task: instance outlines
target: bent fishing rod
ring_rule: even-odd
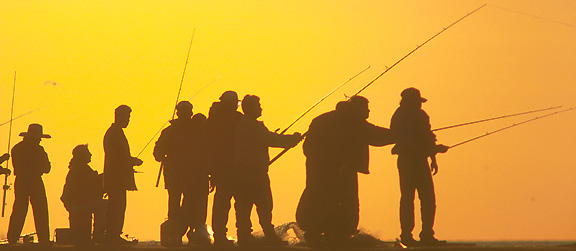
[[[556,107],[552,107],[541,109],[524,112],[507,115],[500,116],[486,119],[463,123],[450,126],[443,127],[431,130],[433,131],[437,131],[454,128],[479,123],[495,120],[512,117],[539,112],[561,108],[563,106],[554,106]]]
[[[453,145],[448,147],[451,149],[458,146],[471,142],[490,135],[518,126],[524,124],[537,120],[547,117],[574,110],[576,108],[573,108],[575,107],[571,108],[540,116],[527,120],[517,123],[513,124],[509,126],[498,129],[476,137],[469,139]]]
[[[432,40],[453,26],[474,13],[486,6],[486,3],[478,8],[469,13],[452,23],[448,26],[444,28],[439,32],[434,35],[411,51],[397,61],[392,65],[390,67],[386,67],[384,71],[354,94],[353,96],[359,95],[363,91],[371,85],[381,77],[388,72],[405,59],[407,58],[419,49]],[[273,163],[279,158],[287,152],[291,148],[285,148],[271,160],[269,164]],[[305,137],[307,131],[301,136]]]
[[[184,79],[189,59],[191,49],[196,29],[194,28],[189,46],[189,47],[183,72],[177,96],[172,115],[173,120],[176,113],[176,107],[179,101],[179,97],[181,92]],[[163,169],[163,162],[161,162],[158,175],[157,178],[156,185],[154,185],[158,188]]]
[[[12,127],[14,104],[15,98],[16,78],[16,72],[15,70],[14,76],[13,91],[11,109],[11,115],[9,128],[8,143],[8,152],[10,152],[11,142]],[[2,209],[1,216],[4,217],[5,213],[7,191],[10,187],[8,184],[8,174],[5,174],[5,176],[3,188],[3,196]],[[7,167],[5,168],[9,168],[9,165],[10,161],[7,161]]]

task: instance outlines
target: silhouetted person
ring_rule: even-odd
[[[183,236],[188,231],[188,239],[190,244],[194,243],[204,245],[211,243],[205,227],[209,186],[208,170],[205,164],[205,142],[202,129],[206,118],[203,114],[197,114],[193,117],[192,104],[187,101],[181,101],[176,107],[178,118],[169,122],[172,124],[162,131],[154,149],[154,156],[157,161],[163,162],[165,187],[168,192],[168,220],[173,227],[172,231],[174,236],[169,237],[165,245],[181,245]]]
[[[7,168],[0,166],[0,175],[9,175],[11,174],[11,170]],[[6,161],[10,158],[10,155],[7,153],[1,156],[0,157],[0,164],[1,164]]]
[[[103,142],[105,155],[104,166],[104,189],[108,196],[108,203],[106,215],[106,243],[113,245],[121,245],[128,242],[120,237],[123,228],[125,216],[127,191],[136,191],[137,189],[134,178],[134,171],[133,166],[138,166],[142,164],[142,160],[131,156],[129,145],[123,129],[128,126],[130,119],[131,108],[126,105],[121,105],[115,109],[115,121],[109,128],[105,134]]]
[[[248,246],[254,243],[252,233],[252,226],[250,218],[252,207],[256,206],[259,222],[263,230],[267,243],[275,246],[287,244],[276,235],[272,221],[272,216],[273,202],[268,173],[269,164],[270,160],[268,150],[269,147],[274,147],[291,148],[298,144],[302,137],[298,132],[292,135],[282,135],[270,132],[263,122],[256,120],[262,115],[262,110],[259,97],[251,95],[246,95],[242,101],[243,117],[239,122],[236,129],[234,149],[236,166],[237,192],[235,196],[235,203],[237,222],[236,221],[238,240],[239,246]]]
[[[100,175],[87,164],[91,162],[91,154],[87,145],[77,145],[72,152],[73,156],[69,164],[69,169],[61,198],[61,200],[69,213],[69,225],[74,238],[74,243],[80,245],[89,244],[92,240],[96,243],[100,243],[104,241],[105,223],[104,219],[106,210],[106,202],[103,198],[104,193],[102,175]]]
[[[15,177],[14,188],[15,197],[7,235],[9,243],[17,243],[24,224],[28,209],[29,202],[32,206],[36,231],[40,243],[50,243],[49,220],[48,207],[45,188],[42,178],[42,175],[51,171],[51,165],[46,152],[40,143],[43,138],[52,138],[47,134],[43,134],[43,129],[41,125],[37,124],[30,124],[27,131],[19,134],[24,137],[22,141],[15,145],[12,149],[11,154]]]
[[[421,107],[427,100],[421,97],[419,89],[414,88],[408,88],[402,91],[400,105],[391,119],[391,130],[397,141],[392,150],[392,154],[398,154],[397,162],[400,180],[401,199],[400,204],[401,241],[407,246],[426,245],[437,245],[445,242],[435,239],[433,228],[436,208],[434,187],[431,173],[436,174],[438,170],[435,155],[439,152],[443,153],[449,150],[447,146],[436,144],[436,136],[432,133],[428,115]],[[420,243],[413,239],[412,232],[415,225],[414,212],[414,201],[416,190],[420,199],[421,207],[422,230],[420,234]],[[430,166],[427,158],[431,159]]]
[[[392,137],[388,129],[376,126],[366,121],[369,114],[368,101],[365,97],[355,96],[348,101],[339,102],[335,110],[321,115],[314,119],[309,128],[303,147],[306,158],[306,186],[299,203],[296,216],[297,221],[301,229],[305,231],[305,239],[308,245],[317,247],[322,245],[322,238],[328,246],[339,246],[346,245],[348,240],[356,233],[359,220],[358,172],[368,174],[369,152],[369,146],[383,146],[392,143]]]
[[[210,110],[209,116],[204,128],[205,133],[207,137],[209,151],[208,155],[211,172],[211,183],[215,188],[215,190],[212,213],[212,228],[214,232],[214,246],[233,246],[233,241],[227,239],[227,227],[229,213],[231,206],[231,200],[234,195],[234,141],[236,126],[242,117],[241,113],[237,111],[238,107],[238,97],[235,91],[226,91],[221,96],[219,102],[214,102]]]

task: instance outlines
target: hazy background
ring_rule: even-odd
[[[316,101],[369,65],[370,69],[329,98],[289,131],[305,132],[312,118],[333,108],[336,103],[355,92],[411,50],[456,20],[485,3],[475,0],[388,1],[384,0],[296,1],[274,0],[211,1],[103,0],[38,0],[18,1],[0,0],[0,122],[9,121],[14,72],[17,71],[14,116],[40,109],[13,122],[11,146],[20,141],[19,133],[25,131],[29,123],[40,123],[53,138],[42,142],[52,162],[52,172],[44,176],[49,203],[51,229],[68,226],[68,214],[59,200],[74,145],[88,143],[93,155],[92,168],[101,172],[103,168],[102,136],[113,121],[113,109],[127,103],[133,110],[131,122],[126,131],[133,155],[137,155],[158,129],[172,114],[192,33],[196,31],[180,98],[187,99],[208,84],[212,83],[192,100],[194,111],[207,114],[209,106],[226,90],[236,90],[241,97],[247,94],[259,95],[264,109],[262,119],[270,129],[284,128]],[[399,94],[405,87],[416,86],[429,101],[424,105],[434,128],[495,116],[562,105],[566,108],[575,106],[576,90],[576,0],[500,0],[486,1],[488,5],[430,42],[385,75],[361,94],[370,99],[370,122],[387,127],[400,99]],[[526,124],[453,149],[439,157],[440,171],[435,178],[438,208],[435,228],[438,238],[452,240],[576,240],[576,112],[568,112]],[[360,176],[361,228],[385,240],[395,239],[400,233],[398,214],[399,189],[395,158],[388,147],[371,149],[371,174]],[[166,217],[167,195],[164,189],[154,187],[159,165],[151,156],[154,142],[140,155],[144,162],[136,176],[139,192],[129,192],[125,231],[143,240],[159,240],[159,226]],[[277,225],[295,220],[295,210],[305,182],[305,159],[299,145],[270,167],[270,174],[275,204],[273,222]],[[538,115],[534,114],[438,132],[439,142],[450,145]],[[10,189],[7,200],[6,216],[0,219],[0,237],[5,237],[14,195]],[[0,152],[7,152],[9,125],[0,126]],[[24,233],[35,231],[30,209]],[[235,237],[234,217],[230,217],[230,235]],[[255,228],[260,229],[253,214]]]

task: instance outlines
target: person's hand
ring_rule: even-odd
[[[143,161],[138,158],[134,157],[132,157],[132,165],[135,166],[139,166],[143,164]]]
[[[163,156],[155,156],[155,160],[158,162],[163,162],[167,159],[165,155],[161,155]]]
[[[436,145],[436,152],[439,153],[446,153],[448,151],[449,147],[449,146],[444,145],[440,144],[441,145]]]
[[[4,174],[9,176],[11,174],[11,170],[7,168],[0,167],[0,175],[3,175]]]
[[[436,161],[432,161],[430,167],[431,165],[431,169],[432,175],[436,175],[438,172],[438,165]]]
[[[296,137],[300,140],[297,142],[299,142],[303,139],[303,135],[302,137],[301,133],[297,132],[292,135]]]

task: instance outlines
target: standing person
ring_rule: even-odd
[[[234,162],[234,138],[236,127],[242,117],[242,113],[238,112],[238,96],[236,92],[232,91],[226,91],[221,96],[219,102],[214,102],[210,110],[209,116],[206,122],[204,129],[209,145],[209,160],[211,172],[211,183],[215,189],[214,199],[212,211],[212,226],[214,233],[214,246],[229,247],[233,245],[233,241],[227,238],[227,227],[229,213],[231,206],[231,200],[234,195],[234,176],[233,172]]]
[[[299,225],[305,232],[305,241],[309,246],[318,247],[324,243],[329,246],[337,247],[348,244],[348,240],[356,233],[359,220],[358,173],[368,174],[369,154],[369,146],[384,146],[392,143],[392,138],[387,128],[379,127],[366,121],[369,115],[368,100],[360,96],[352,96],[349,101],[338,102],[336,110],[323,114],[315,118],[310,125],[303,147],[306,158],[306,187],[302,195],[297,209],[296,218]]]
[[[419,90],[411,87],[402,91],[400,105],[392,117],[390,129],[396,138],[396,144],[392,150],[392,154],[398,155],[397,163],[399,172],[401,196],[400,204],[401,242],[407,246],[428,245],[441,245],[446,241],[440,241],[434,237],[435,233],[433,229],[436,208],[434,187],[432,175],[438,173],[438,166],[435,157],[437,153],[443,153],[448,150],[448,146],[436,144],[436,137],[432,132],[429,117],[422,108],[422,104],[428,100],[422,97]],[[416,190],[421,202],[422,231],[420,233],[420,243],[412,237],[412,232],[415,225],[414,212],[414,201]],[[427,162],[430,157],[431,163]]]
[[[43,134],[43,127],[39,124],[30,124],[27,131],[19,134],[24,137],[22,141],[15,145],[12,149],[11,153],[13,164],[15,178],[14,187],[15,198],[7,235],[9,243],[13,244],[17,242],[20,237],[27,213],[29,202],[32,206],[35,226],[38,239],[41,244],[50,244],[50,239],[49,222],[48,205],[42,175],[51,171],[51,165],[48,156],[44,149],[40,144],[42,138],[52,138],[47,134]]]
[[[127,191],[136,191],[137,189],[134,178],[134,166],[139,166],[143,163],[140,159],[131,156],[129,145],[123,129],[127,127],[130,120],[131,108],[126,105],[120,105],[115,110],[115,121],[106,132],[103,142],[105,155],[104,166],[104,189],[108,196],[108,203],[106,215],[106,243],[112,245],[121,245],[127,242],[121,236],[125,218]]]
[[[205,146],[202,128],[206,119],[203,114],[197,114],[193,117],[192,104],[186,100],[178,103],[176,107],[177,119],[170,121],[171,125],[162,131],[161,135],[156,143],[153,154],[156,160],[164,164],[164,177],[165,187],[168,192],[168,228],[173,227],[168,233],[167,240],[162,242],[169,246],[177,246],[182,244],[182,238],[188,230],[188,239],[190,244],[194,243],[204,245],[210,245],[209,235],[205,233],[205,225],[207,210],[207,202],[209,186],[208,171],[204,162],[204,150]]]
[[[251,95],[246,95],[242,101],[242,107],[244,115],[236,127],[234,150],[236,166],[237,192],[235,196],[236,202],[235,203],[237,221],[236,221],[238,240],[239,246],[246,246],[253,245],[252,226],[250,218],[252,207],[256,205],[259,221],[265,235],[265,240],[269,245],[280,246],[287,244],[276,235],[272,221],[272,216],[273,202],[268,173],[269,164],[270,160],[268,150],[269,147],[275,147],[290,148],[296,146],[303,137],[298,133],[291,135],[281,135],[276,133],[270,132],[263,122],[256,120],[262,115],[262,110],[259,97]]]
[[[72,152],[73,156],[69,164],[69,169],[61,198],[61,200],[69,213],[70,228],[74,237],[74,244],[83,245],[89,244],[91,240],[95,243],[100,243],[104,241],[104,219],[106,208],[106,202],[103,198],[104,191],[103,186],[102,174],[99,174],[88,165],[91,161],[91,154],[86,144],[76,146]]]

